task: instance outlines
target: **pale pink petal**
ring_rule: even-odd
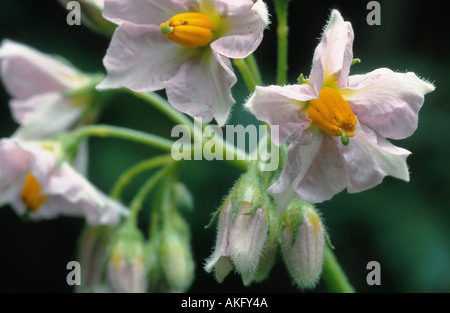
[[[215,270],[216,277],[219,282],[222,282],[224,279],[232,269],[232,265],[229,260],[230,252],[231,254],[229,236],[232,226],[232,221],[231,217],[232,211],[232,207],[230,199],[228,198],[223,205],[221,209],[220,216],[218,221],[217,232],[217,236],[215,248],[213,253],[210,258],[206,262],[204,269],[209,273]]]
[[[9,102],[14,119],[22,126],[16,132],[14,136],[30,140],[35,140],[47,138],[51,138],[62,132],[70,129],[80,117],[83,111],[83,107],[74,105],[67,97],[60,93],[45,93],[21,100],[13,99]]]
[[[34,174],[40,183],[41,187],[41,193],[49,196],[37,212],[31,214],[34,219],[51,218],[62,215],[84,217],[89,225],[97,225],[101,224],[114,225],[118,223],[120,216],[126,213],[126,210],[118,203],[107,197],[82,176],[66,163],[64,163],[56,170],[47,172],[47,177],[44,178],[38,167],[37,169],[38,161],[34,167],[31,163],[30,171]],[[38,165],[41,166],[41,161]]]
[[[324,80],[331,79],[338,82],[338,86],[342,88],[346,87],[348,81],[348,77],[353,56],[352,48],[354,36],[352,27],[350,23],[344,21],[339,11],[333,9],[328,23],[325,29],[320,43],[315,50],[310,78],[310,84],[314,87],[316,94],[319,94]]]
[[[2,193],[11,186],[23,178],[24,174],[27,170],[30,159],[30,154],[22,149],[13,141],[9,139],[5,138],[0,140],[0,194]]]
[[[424,95],[434,90],[434,86],[420,79],[413,73],[397,73],[385,68],[381,68],[366,74],[350,76],[348,85],[349,91],[344,91],[344,97],[350,104],[360,123],[366,124],[384,137],[395,139],[402,139],[411,136],[416,129],[418,124],[418,113],[424,101]]]
[[[406,159],[410,152],[404,149],[396,147],[372,130],[358,123],[355,137],[350,138],[350,142],[348,146],[342,148],[342,153],[345,160],[345,165],[349,183],[347,188],[350,193],[358,192],[369,189],[381,183],[384,177],[389,175],[409,182],[409,174]]]
[[[406,161],[409,151],[396,147],[370,129],[358,123],[355,136],[350,138],[349,146],[342,146],[340,138],[331,136],[322,132],[313,132],[312,144],[304,145],[296,142],[289,147],[288,155],[284,169],[278,181],[269,188],[268,192],[274,195],[275,199],[291,188],[295,191],[296,196],[311,203],[318,203],[331,199],[334,195],[347,188],[348,192],[353,193],[360,192],[371,188],[381,183],[383,178],[388,175],[407,181],[410,180]]]
[[[86,82],[86,78],[79,72],[73,68],[49,56],[29,47],[6,39],[2,41],[0,48],[1,74],[2,80],[5,87],[12,97],[23,99],[34,95],[51,91],[64,91],[82,86]]]
[[[340,138],[330,136],[316,129],[310,144],[305,145],[299,142],[294,143],[289,147],[287,160],[282,173],[278,181],[267,190],[277,198],[277,194],[281,193],[286,190],[292,185],[297,197],[311,203],[316,203],[331,199],[337,193],[343,190],[347,186],[348,182],[345,171],[344,161],[340,149]]]
[[[228,16],[223,19],[222,23],[232,25],[231,29],[221,37],[210,44],[211,48],[218,53],[230,58],[244,58],[254,52],[261,42],[263,37],[263,31],[266,26],[266,21],[264,20],[252,10],[253,4],[251,0],[232,5],[228,2],[226,11]]]
[[[267,87],[256,87],[254,92],[245,105],[246,108],[256,116],[259,120],[267,122],[270,125],[279,125],[279,139],[275,135],[272,139],[275,144],[279,145],[283,144],[286,140],[291,140],[297,138],[302,135],[305,130],[310,126],[311,122],[306,116],[305,111],[305,101],[317,98],[310,86],[304,85],[271,86]]]
[[[232,69],[232,65],[229,59],[216,54],[206,53],[206,52],[198,58],[194,58],[183,64],[178,73],[169,83],[166,89],[169,102],[178,110],[191,116],[204,123],[209,122],[214,118],[219,126],[224,125],[232,106],[235,102],[231,94],[231,87],[236,83],[237,79]]]
[[[126,1],[120,0],[106,0],[104,7],[103,16],[107,19],[119,25],[125,22],[130,22],[136,24],[147,25],[154,24],[159,26],[162,23],[170,19],[173,15],[190,11],[187,6],[192,4],[195,1],[151,0],[130,0]]]
[[[107,78],[96,87],[99,89],[107,89],[125,87],[137,92],[146,92],[153,91],[165,88],[169,80],[175,76],[181,65],[189,59],[196,50],[181,46],[173,42],[161,34],[159,26],[140,26],[128,23],[124,23],[116,29],[104,60],[104,64],[107,70]]]

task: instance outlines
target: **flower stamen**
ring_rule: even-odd
[[[210,43],[212,36],[214,25],[210,17],[204,14],[195,12],[186,13],[178,14],[174,16],[166,22],[160,24],[161,32],[162,34],[171,40],[181,45],[193,48],[204,46]]]
[[[48,196],[40,194],[41,188],[39,183],[32,173],[28,172],[21,193],[21,197],[26,206],[31,212],[35,212],[39,210],[43,203],[47,200]]]
[[[319,128],[324,131],[333,136],[341,136],[341,141],[344,145],[348,145],[349,141],[349,137],[353,137],[357,120],[350,106],[342,97],[338,91],[332,88],[326,87],[320,91],[319,99],[310,100],[310,105],[307,111],[308,118]]]

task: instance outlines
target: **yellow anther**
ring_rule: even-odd
[[[171,40],[181,45],[193,48],[204,46],[210,43],[212,36],[214,25],[210,17],[201,13],[191,12],[193,13],[184,13],[176,15],[166,22],[160,24],[162,34]]]
[[[37,180],[34,175],[29,172],[26,177],[21,193],[21,197],[24,202],[26,206],[31,212],[35,212],[39,210],[43,203],[47,200],[48,196],[40,194],[41,188]]]
[[[308,118],[318,127],[332,136],[340,136],[344,145],[348,145],[348,137],[353,137],[357,120],[350,106],[342,97],[338,91],[332,88],[326,87],[320,91],[319,99],[310,100],[310,105],[307,111]]]

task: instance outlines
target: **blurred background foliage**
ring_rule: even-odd
[[[450,156],[448,126],[450,122],[449,86],[450,55],[447,42],[450,4],[446,1],[381,0],[381,26],[369,26],[366,22],[368,1],[294,1],[290,3],[290,24],[289,83],[295,83],[299,73],[309,74],[314,49],[331,8],[339,9],[345,19],[352,23],[355,35],[354,56],[360,58],[363,63],[352,66],[352,74],[364,73],[384,66],[399,71],[413,71],[423,78],[435,82],[436,90],[427,96],[420,114],[418,130],[411,138],[394,143],[411,151],[408,161],[412,180],[408,183],[388,177],[382,184],[371,190],[357,194],[340,193],[331,200],[317,206],[322,212],[339,260],[356,290],[362,292],[450,292]],[[75,258],[75,247],[84,222],[74,218],[59,218],[51,221],[23,222],[9,207],[0,209],[0,292],[71,292],[72,288],[66,284],[66,263]],[[296,292],[281,261],[276,264],[267,281],[243,288],[240,277],[232,274],[221,284],[217,284],[213,276],[203,271],[204,260],[210,255],[215,242],[216,229],[204,229],[212,213],[219,205],[241,172],[224,162],[192,161],[182,169],[181,177],[195,197],[195,211],[183,214],[191,225],[193,250],[197,265],[192,292],[247,292]],[[0,39],[7,38],[24,43],[44,52],[64,56],[80,69],[90,73],[103,72],[102,59],[110,41],[82,26],[67,26],[66,20],[67,11],[55,1],[0,0]],[[90,156],[89,179],[103,191],[108,192],[122,171],[136,162],[159,152],[140,145],[117,140],[91,139],[90,144]],[[149,105],[122,93],[109,102],[98,122],[138,129],[169,137],[173,123]],[[276,24],[272,1],[268,1],[272,22],[259,49],[255,53],[262,71],[265,84],[273,84],[275,80],[276,46]],[[241,79],[232,91],[237,101],[230,124],[256,123],[255,119],[242,109],[242,104],[249,95]],[[17,126],[13,121],[8,106],[9,97],[2,85],[0,91],[0,133],[2,137],[9,137]],[[367,263],[374,260],[381,264],[381,286],[368,286],[366,282]],[[129,201],[144,178],[127,187],[124,199]],[[315,291],[327,291],[321,283]],[[151,200],[146,209],[151,210]]]

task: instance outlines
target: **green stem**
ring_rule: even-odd
[[[255,80],[251,71],[244,59],[234,59],[233,62],[235,65],[239,70],[250,92],[253,92],[255,88],[256,84]]]
[[[288,23],[288,6],[289,0],[275,0],[275,7],[277,18],[277,26],[278,48],[278,54],[277,85],[285,85],[287,81],[287,72],[288,64],[287,66],[288,56],[288,34],[289,30]]]
[[[160,170],[151,177],[147,181],[139,190],[135,197],[133,199],[130,206],[130,211],[129,222],[134,224],[137,220],[138,214],[143,205],[144,202],[147,196],[156,185],[163,177],[167,175],[172,166],[169,165]]]
[[[130,91],[134,96],[143,100],[150,103],[160,111],[169,117],[173,121],[177,124],[187,125],[192,133],[194,128],[193,123],[190,119],[180,112],[171,106],[169,102],[162,97],[155,93],[139,93]]]
[[[245,59],[249,69],[250,69],[251,72],[253,77],[256,84],[257,85],[262,86],[263,84],[262,78],[260,72],[259,67],[257,63],[256,59],[253,54],[251,54]]]
[[[167,151],[171,151],[173,143],[172,141],[162,137],[140,131],[115,126],[105,125],[88,125],[80,128],[67,135],[72,136],[73,144],[77,145],[83,140],[89,137],[95,136],[98,137],[111,137],[128,140],[144,144],[158,148]]]
[[[330,292],[347,293],[354,293],[355,291],[349,282],[345,274],[333,253],[328,245],[325,245],[324,254],[324,261],[322,278],[323,278]]]
[[[157,156],[143,161],[133,166],[124,172],[119,178],[113,187],[110,194],[112,198],[116,199],[120,199],[120,196],[125,186],[137,175],[143,172],[168,163],[172,162],[173,160],[172,156],[170,155]]]

